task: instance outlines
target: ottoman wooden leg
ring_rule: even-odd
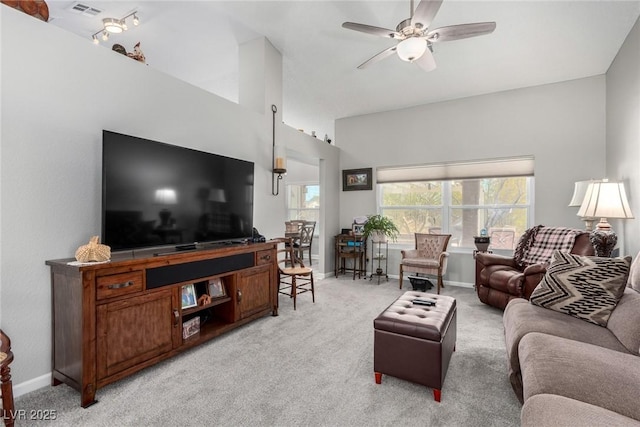
[[[376,372],[375,373],[375,380],[376,384],[381,384],[382,378],[382,373]]]
[[[441,400],[441,390],[439,389],[434,389],[433,392],[434,396],[434,400],[438,402],[442,401]]]

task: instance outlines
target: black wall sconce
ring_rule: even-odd
[[[279,184],[282,179],[284,174],[286,174],[286,157],[284,147],[276,146],[275,137],[275,120],[277,109],[276,105],[272,105],[273,122],[272,127],[273,127],[272,144],[272,195],[277,196],[279,193]]]

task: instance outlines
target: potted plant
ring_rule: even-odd
[[[371,237],[372,241],[379,242],[385,242],[390,237],[394,242],[400,231],[391,219],[382,215],[377,214],[368,216],[363,228],[363,236],[366,238]]]

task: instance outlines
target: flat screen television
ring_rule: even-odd
[[[192,248],[197,243],[241,241],[252,237],[253,221],[253,199],[254,165],[255,163],[104,130],[103,134],[102,181],[102,242],[115,250],[123,250],[156,247],[173,246],[179,249]]]

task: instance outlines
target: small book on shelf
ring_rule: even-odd
[[[199,334],[200,330],[200,318],[201,317],[197,316],[193,318],[184,322],[183,323],[183,339],[187,339],[195,335]]]

